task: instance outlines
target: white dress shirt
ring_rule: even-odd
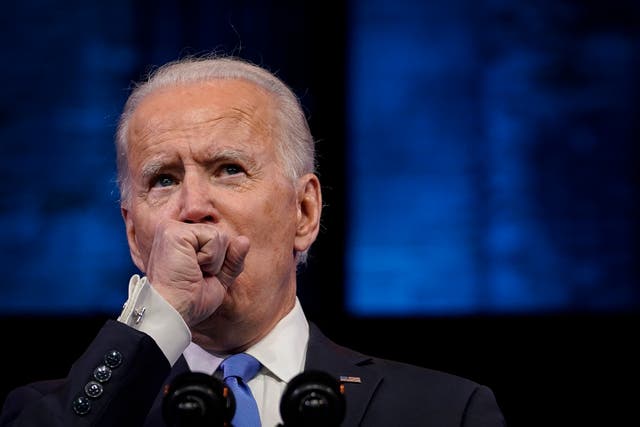
[[[257,376],[248,383],[258,405],[262,426],[267,427],[274,427],[282,422],[279,411],[280,400],[286,386],[292,378],[303,371],[306,358],[306,352],[309,335],[308,323],[298,299],[296,298],[295,306],[275,327],[267,336],[246,351],[262,363],[262,367]],[[216,370],[226,355],[222,354],[216,355],[210,353],[191,341],[191,333],[179,313],[155,291],[146,278],[134,275],[129,282],[129,297],[118,320],[149,335],[154,339],[169,361],[172,366],[183,353],[191,370],[211,374]]]

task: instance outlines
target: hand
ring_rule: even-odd
[[[221,304],[227,290],[244,268],[244,261],[249,249],[249,240],[244,236],[231,238],[212,224],[188,224],[183,222],[170,220],[159,225],[155,233],[146,269],[146,275],[156,291],[178,311],[189,327],[197,324],[209,317]]]

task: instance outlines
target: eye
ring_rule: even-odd
[[[153,187],[168,187],[174,185],[175,185],[176,181],[171,175],[164,174],[156,177],[152,180],[151,185]]]
[[[245,171],[243,167],[237,164],[226,164],[221,166],[221,174],[224,175],[234,175],[242,173],[246,172]]]

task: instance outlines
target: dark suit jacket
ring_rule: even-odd
[[[169,384],[174,377],[189,368],[182,356],[172,368],[154,341],[147,335],[115,321],[108,321],[82,356],[76,361],[65,379],[33,383],[13,390],[7,397],[0,418],[0,426],[110,426],[145,426],[149,427],[164,426],[161,409],[164,385]],[[370,357],[337,345],[329,340],[312,323],[305,369],[323,370],[336,377],[343,376],[360,377],[361,383],[345,383],[346,415],[342,426],[386,427],[435,426],[503,426],[504,422],[502,414],[490,389],[463,378],[444,373],[397,362]],[[94,381],[93,374],[96,368],[105,364],[105,355],[115,349],[122,356],[120,364],[111,369],[111,379],[100,384],[102,391],[99,397],[87,399],[84,390],[87,383]],[[83,397],[91,408],[85,415],[79,415],[72,409],[78,397]]]

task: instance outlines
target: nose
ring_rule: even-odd
[[[181,190],[181,198],[179,219],[183,222],[188,223],[215,223],[217,220],[217,214],[213,198],[213,190],[211,185],[205,177],[193,176],[189,176],[184,179]]]

